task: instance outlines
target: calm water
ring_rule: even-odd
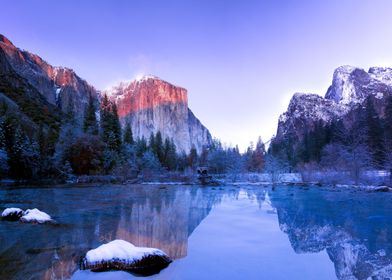
[[[36,207],[48,213],[58,221],[59,225],[34,225],[0,221],[0,279],[136,279],[133,275],[123,272],[94,273],[87,271],[78,271],[77,264],[78,258],[88,250],[115,239],[124,239],[137,245],[154,247],[162,249],[175,260],[168,268],[149,278],[156,279],[365,279],[389,279],[392,275],[392,194],[355,192],[347,190],[341,191],[326,188],[278,187],[243,186],[239,187],[151,186],[114,186],[0,189],[0,211],[7,207],[31,208]]]

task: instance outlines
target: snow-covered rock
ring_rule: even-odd
[[[3,218],[1,219],[12,221],[17,221],[21,218],[24,213],[24,212],[22,209],[18,208],[6,208],[2,213],[1,217]]]
[[[32,209],[27,209],[24,213],[22,217],[21,216],[20,221],[28,223],[42,223],[51,222],[53,221],[51,217],[46,213],[41,211],[36,208]]]
[[[81,262],[81,269],[89,269],[93,271],[122,270],[129,271],[144,275],[149,275],[154,274],[167,267],[172,261],[163,251],[153,248],[141,247],[137,247],[127,241],[121,240],[115,240],[105,244],[104,244],[95,249],[88,251]]]

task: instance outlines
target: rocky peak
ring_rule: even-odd
[[[352,102],[356,102],[366,96],[361,87],[365,84],[369,84],[371,78],[367,72],[363,69],[350,66],[341,66],[334,71],[332,84],[326,93],[325,98],[338,102],[347,104]]]
[[[64,111],[73,110],[77,119],[82,120],[83,118],[85,106],[87,103],[90,95],[98,98],[98,92],[84,80],[79,77],[72,69],[52,66],[39,56],[35,54],[20,49],[16,47],[4,36],[0,34],[0,50],[14,72],[23,78],[45,98],[47,102],[58,107]]]
[[[375,79],[390,86],[392,86],[392,68],[380,67],[370,67],[368,73],[369,73],[371,78]]]
[[[383,98],[392,94],[392,68],[371,67],[368,72],[360,68],[349,66],[341,66],[334,71],[332,83],[327,92],[324,98],[316,94],[295,93],[292,98],[286,112],[280,116],[278,125],[277,138],[281,138],[285,135],[294,133],[300,137],[304,129],[313,127],[316,122],[321,121],[327,123],[343,118],[359,106],[369,97],[379,100],[375,103],[376,109],[380,114],[383,110]]]
[[[356,104],[360,103],[370,95],[377,95],[381,97],[381,93],[392,92],[392,68],[371,67],[368,72],[360,68],[349,66],[341,66],[335,70],[333,77],[332,85],[329,88],[325,96],[326,99],[329,99],[342,104]]]
[[[118,112],[122,124],[129,123],[131,126],[135,137],[144,137],[148,139],[151,133],[161,132],[164,138],[172,138],[179,152],[189,152],[193,145],[200,153],[203,146],[207,146],[211,144],[211,136],[209,132],[194,115],[188,107],[187,89],[176,86],[155,76],[149,75],[139,77],[133,81],[122,82],[115,86],[103,92],[106,95],[117,104]]]
[[[4,36],[5,35],[0,34],[0,43],[2,43],[9,46],[14,46],[10,40]]]
[[[105,91],[106,94],[117,103],[119,116],[123,117],[133,112],[153,108],[162,105],[175,104],[184,103],[187,107],[187,93],[186,89],[176,86],[157,77],[150,75],[144,76],[131,81],[121,82],[117,85]]]

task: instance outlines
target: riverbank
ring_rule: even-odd
[[[229,185],[233,186],[250,185],[255,185],[266,186],[271,185],[326,186],[341,188],[349,188],[368,191],[381,191],[386,192],[391,190],[391,186],[389,180],[389,173],[384,171],[367,171],[362,174],[360,182],[356,183],[347,172],[326,172],[316,171],[318,172],[286,173],[278,173],[274,174],[268,173],[244,173],[212,174],[217,185]],[[0,186],[37,185],[50,187],[52,185],[78,185],[101,184],[111,184],[130,185],[134,184],[153,185],[199,185],[196,174],[190,173],[168,172],[166,173],[149,174],[148,176],[139,175],[136,177],[129,177],[110,175],[92,175],[74,176],[70,177],[66,180],[62,179],[22,180],[17,181],[10,179],[6,179],[0,180]]]

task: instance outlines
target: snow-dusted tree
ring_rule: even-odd
[[[58,141],[55,147],[55,152],[52,158],[52,161],[56,170],[62,175],[66,177],[68,176],[67,172],[69,171],[66,162],[70,163],[71,150],[73,146],[77,140],[83,133],[80,128],[75,128],[72,123],[67,122],[63,124],[60,129]]]
[[[333,144],[327,145],[323,151],[323,156],[321,162],[326,166],[332,169],[345,170],[350,172],[351,177],[355,184],[359,184],[363,171],[371,168],[373,163],[372,154],[367,143],[366,126],[360,126],[361,122],[357,122],[351,127],[341,126],[337,131],[337,139],[342,139],[338,142]],[[336,165],[336,168],[332,167]]]
[[[264,144],[261,139],[261,137],[259,137],[255,148],[253,150],[253,143],[251,142],[250,146],[249,146],[245,155],[246,159],[246,164],[248,171],[255,172],[262,172],[265,162],[264,156],[265,158],[265,148]]]
[[[161,165],[158,159],[155,154],[151,151],[149,150],[148,149],[138,161],[138,166],[140,171],[146,176],[151,176],[155,174],[161,170]]]
[[[267,153],[265,157],[265,166],[264,171],[268,174],[270,175],[271,182],[274,184],[280,181],[282,174],[285,173],[289,172],[290,168],[288,162],[285,161],[278,157],[277,157],[270,153]]]

